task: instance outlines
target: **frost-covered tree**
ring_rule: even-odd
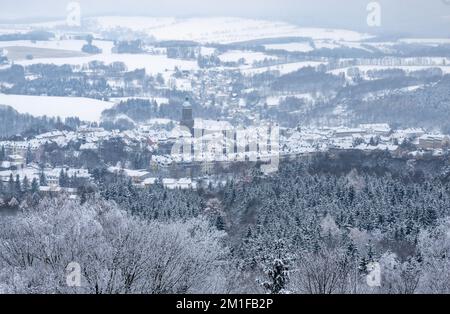
[[[399,260],[395,253],[386,252],[380,259],[381,275],[381,286],[378,291],[382,293],[397,294],[412,294],[416,292],[418,288],[421,277],[421,264],[414,258],[409,258],[403,262]]]
[[[270,267],[266,269],[266,273],[268,280],[262,283],[263,287],[271,294],[277,294],[282,293],[285,291],[289,281],[289,269],[282,259],[275,259]]]
[[[346,252],[340,249],[322,248],[317,253],[309,253],[303,254],[299,260],[296,271],[293,274],[293,288],[296,293],[319,294],[350,293],[352,268],[355,267],[348,258]]]
[[[420,233],[418,245],[422,262],[422,270],[423,274],[420,283],[420,292],[425,293],[442,294],[446,294],[450,293],[450,222],[449,217],[440,221],[439,225],[434,229],[426,231],[425,230]]]
[[[0,279],[2,292],[13,293],[197,293],[208,292],[208,287],[204,281],[213,276],[226,250],[222,243],[223,233],[218,231],[206,220],[199,218],[181,222],[166,223],[150,222],[134,217],[118,208],[115,204],[100,199],[90,200],[82,205],[63,197],[54,199],[44,199],[36,208],[25,209],[13,217],[6,217],[0,221]],[[81,267],[81,287],[67,287],[65,267],[72,262],[77,262]]]

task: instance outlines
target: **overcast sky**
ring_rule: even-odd
[[[367,14],[366,7],[370,0],[80,0],[83,16],[110,15],[133,15],[185,17],[196,16],[230,16],[273,19],[288,21],[303,26],[339,27],[357,30],[420,35],[435,36],[450,36],[450,0],[379,0],[382,10],[382,23],[379,29],[368,28],[366,21]],[[12,19],[27,20],[25,19],[65,18],[68,0],[0,0],[0,22],[7,22]]]

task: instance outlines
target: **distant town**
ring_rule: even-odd
[[[220,182],[230,165],[234,163],[269,162],[271,157],[283,159],[336,150],[386,151],[395,157],[405,157],[416,159],[433,156],[437,157],[447,155],[450,147],[450,136],[438,133],[428,133],[421,128],[393,129],[387,124],[360,124],[358,128],[338,127],[310,127],[280,128],[276,138],[263,149],[256,138],[252,141],[248,136],[259,133],[262,127],[241,127],[239,140],[236,134],[239,127],[225,121],[199,119],[192,117],[192,105],[186,99],[179,121],[164,119],[155,119],[141,124],[132,130],[114,130],[108,131],[103,128],[83,125],[72,131],[53,131],[40,134],[24,140],[0,141],[1,154],[0,178],[5,184],[12,179],[31,182],[35,180],[39,183],[39,191],[46,193],[66,192],[76,197],[76,188],[67,186],[65,178],[71,178],[79,184],[91,179],[88,169],[90,155],[99,156],[103,146],[107,143],[116,141],[123,145],[121,149],[125,151],[138,147],[149,154],[148,161],[138,167],[131,161],[120,161],[116,164],[108,167],[108,171],[122,173],[129,177],[136,186],[149,187],[160,179],[166,188],[195,189],[200,182]],[[45,152],[48,147],[52,147],[52,155],[64,154],[67,164],[56,167],[47,162]],[[184,147],[187,142],[189,148],[189,152],[173,151],[174,147]],[[83,164],[78,168],[66,160],[77,159],[76,164]],[[274,128],[279,128],[277,124],[267,124]],[[198,146],[201,151],[194,153]],[[225,134],[232,131],[231,135]]]

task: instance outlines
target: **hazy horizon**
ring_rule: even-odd
[[[427,1],[423,0],[384,0],[378,1],[381,6],[381,27],[369,27],[366,22],[368,0],[347,0],[343,6],[342,1],[332,0],[311,1],[307,0],[267,0],[263,2],[255,0],[248,0],[244,1],[230,0],[225,3],[217,1],[193,0],[184,1],[180,0],[153,1],[123,0],[103,0],[95,1],[79,0],[83,17],[110,15],[161,17],[165,16],[178,17],[206,17],[227,16],[276,20],[285,21],[301,26],[336,28],[344,28],[367,32],[383,34],[400,34],[432,37],[437,36],[450,36],[450,4],[446,4],[444,0]],[[66,16],[66,6],[71,1],[43,0],[38,2],[27,0],[18,0],[14,2],[1,3],[0,23],[25,22],[59,19]]]

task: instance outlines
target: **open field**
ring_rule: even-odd
[[[9,46],[4,48],[7,52],[8,59],[14,61],[18,61],[27,60],[30,55],[34,59],[57,58],[67,58],[80,57],[87,56],[87,54],[80,52],[67,50],[57,49],[40,48],[17,46]]]
[[[27,113],[36,116],[45,116],[54,117],[58,116],[62,118],[71,117],[78,117],[82,120],[87,121],[99,121],[103,110],[110,108],[114,105],[113,103],[94,99],[77,97],[60,97],[38,96],[8,95],[0,94],[0,104],[10,106],[20,113]]]
[[[177,67],[181,70],[194,70],[198,69],[197,61],[174,59],[166,58],[168,56],[144,54],[121,54],[103,53],[96,55],[91,55],[83,54],[80,56],[54,58],[50,57],[37,60],[22,60],[18,63],[24,66],[27,66],[32,64],[41,63],[60,65],[68,64],[75,66],[81,66],[87,64],[92,61],[99,61],[108,64],[115,62],[124,62],[130,71],[137,69],[145,68],[147,73],[147,74],[168,73],[172,73],[175,67]]]

